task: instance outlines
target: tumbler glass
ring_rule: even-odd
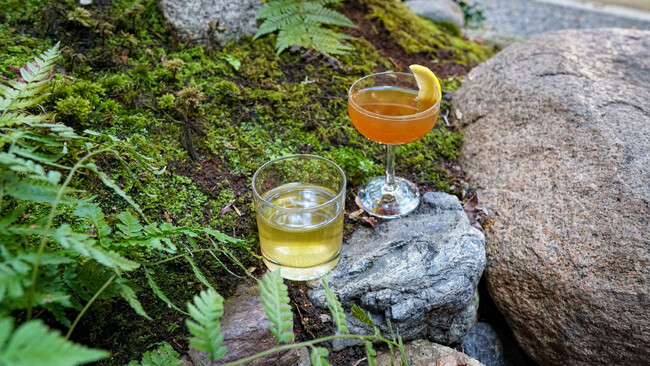
[[[342,239],[343,217],[346,182],[345,174],[341,168],[330,160],[314,155],[299,154],[280,157],[266,163],[257,170],[253,177],[252,187],[262,255],[264,263],[271,270],[280,269],[283,278],[300,281],[313,279],[325,275],[338,263]]]

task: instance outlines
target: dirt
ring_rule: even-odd
[[[396,71],[407,71],[409,66],[413,64],[419,64],[430,68],[438,77],[443,78],[455,75],[463,75],[467,73],[471,70],[470,66],[461,65],[452,61],[452,53],[448,50],[439,50],[437,56],[426,53],[406,53],[402,47],[395,41],[391,37],[390,32],[382,25],[367,19],[366,15],[368,12],[367,5],[355,2],[347,2],[341,11],[346,16],[359,26],[357,29],[350,29],[347,33],[353,36],[366,39],[378,50],[381,56],[389,60],[394,66]],[[388,70],[377,70],[378,72]]]

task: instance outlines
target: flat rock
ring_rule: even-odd
[[[485,265],[484,238],[482,233],[471,225],[457,198],[443,193],[425,193],[421,207],[416,212],[404,218],[384,222],[373,229],[361,229],[355,232],[343,247],[340,261],[331,274],[330,287],[339,297],[344,307],[349,309],[353,302],[372,314],[375,323],[388,335],[387,319],[405,340],[425,338],[444,344],[460,343],[475,321],[478,301],[475,291]],[[318,288],[308,293],[315,305],[326,308],[323,288]],[[362,324],[349,315],[348,322],[353,332],[372,333]],[[334,344],[336,350],[350,344],[342,341]]]
[[[484,203],[498,214],[487,231],[487,256],[486,279],[491,296],[506,318],[522,348],[540,364],[592,365],[607,364],[624,365],[647,364],[650,355],[650,195],[650,32],[637,30],[597,29],[553,32],[514,44],[471,72],[466,83],[455,93],[452,108],[456,125],[466,130],[460,161],[481,194]]]
[[[231,39],[235,41],[246,35],[253,35],[257,30],[256,14],[262,6],[260,0],[160,0],[160,7],[166,20],[176,28],[182,39],[197,42],[203,44],[215,43],[222,46]]]
[[[455,24],[459,28],[464,27],[464,12],[458,4],[452,0],[408,0],[403,3],[408,6],[413,13],[429,19],[435,22],[447,22]]]
[[[484,366],[483,364],[465,354],[459,352],[451,348],[424,340],[416,340],[404,346],[406,358],[410,366],[455,366],[459,365],[470,366]],[[391,365],[390,353],[386,352],[378,355],[376,359],[378,366],[387,366]],[[396,350],[395,366],[402,366],[399,350]]]
[[[241,285],[237,290],[235,295],[224,302],[224,314],[221,320],[221,333],[224,339],[223,344],[227,349],[226,355],[214,364],[218,365],[244,358],[259,352],[275,347],[277,342],[268,328],[269,323],[260,296],[260,291],[257,285],[248,287]],[[288,355],[281,353],[277,353],[246,363],[251,366],[258,365],[302,365],[299,361],[293,362],[293,360],[301,360],[300,350],[292,352]],[[190,348],[188,354],[195,365],[211,364],[207,357],[207,352]]]

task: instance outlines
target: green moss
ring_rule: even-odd
[[[485,60],[492,55],[492,51],[489,47],[470,42],[462,39],[457,31],[448,32],[448,26],[444,25],[440,26],[411,12],[409,8],[400,1],[388,0],[363,0],[371,8],[368,17],[381,23],[389,32],[394,40],[408,53],[414,53],[425,52],[434,55],[438,55],[439,50],[452,50],[456,61],[462,64],[477,63]]]
[[[87,125],[87,119],[92,111],[91,107],[91,103],[87,100],[77,96],[67,96],[69,97],[57,101],[55,108],[60,116],[74,124],[78,124]]]

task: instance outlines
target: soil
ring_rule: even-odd
[[[419,64],[428,67],[440,78],[444,78],[455,75],[463,75],[469,72],[472,67],[455,63],[452,59],[452,53],[448,50],[439,50],[438,55],[434,55],[426,53],[407,53],[397,42],[392,39],[389,31],[382,25],[369,20],[366,16],[368,13],[367,5],[355,2],[347,2],[341,11],[345,15],[354,23],[360,27],[354,29],[350,29],[347,33],[353,36],[366,39],[378,50],[381,56],[391,61],[395,68],[393,71],[408,71],[408,66],[415,64]],[[386,70],[375,70],[378,71],[388,71]],[[436,62],[432,62],[435,58]]]

